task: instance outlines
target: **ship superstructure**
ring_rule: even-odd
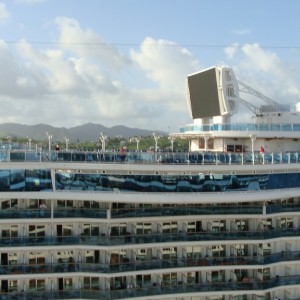
[[[0,251],[1,265],[0,272],[1,296],[10,299],[160,299],[193,300],[272,299],[276,297],[283,299],[300,299],[300,161],[299,133],[300,125],[296,120],[289,124],[257,122],[242,125],[242,129],[223,123],[197,122],[199,118],[209,120],[211,112],[207,110],[206,114],[196,116],[194,125],[173,136],[190,139],[192,150],[187,153],[163,152],[127,152],[125,159],[115,152],[40,151],[26,151],[7,149],[1,151],[0,176],[1,203],[0,216]],[[192,104],[193,109],[201,109],[202,105]],[[228,109],[224,106],[219,117]],[[269,110],[267,114],[280,113]],[[280,109],[282,114],[290,112]]]

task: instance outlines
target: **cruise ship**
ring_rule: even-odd
[[[237,79],[232,69],[227,67],[213,67],[187,76],[187,100],[193,123],[182,127],[177,133],[170,134],[171,141],[177,138],[188,139],[190,147],[189,152],[127,152],[124,158],[114,151],[82,152],[62,150],[20,150],[9,148],[0,150],[0,223],[0,299],[122,299],[215,300],[300,299],[300,130],[299,105],[293,110],[286,105],[279,104]],[[243,123],[231,122],[242,105],[249,108],[251,117]],[[257,98],[264,103],[258,107],[242,98],[242,92]]]

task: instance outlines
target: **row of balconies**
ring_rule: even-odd
[[[109,246],[143,244],[179,242],[212,241],[225,241],[254,240],[263,241],[276,238],[296,237],[300,237],[300,230],[297,228],[286,228],[282,229],[274,229],[262,231],[227,231],[213,232],[209,231],[195,232],[190,232],[170,233],[166,234],[162,233],[153,233],[137,235],[133,235],[126,233],[124,235],[110,236],[100,235],[102,236],[88,236],[84,235],[78,236],[40,236],[28,237],[24,236],[20,237],[4,237],[0,238],[0,247],[40,246],[71,245],[96,245]]]
[[[198,272],[200,267],[218,267],[217,270],[219,270],[221,266],[242,266],[253,265],[265,266],[268,264],[291,261],[300,261],[300,254],[299,250],[294,252],[285,252],[275,253],[265,256],[246,256],[212,257],[199,258],[195,259],[191,258],[187,259],[154,259],[150,261],[136,260],[134,261],[124,258],[122,263],[92,263],[76,262],[73,260],[54,263],[21,264],[1,265],[0,268],[0,275],[28,274],[49,273],[63,273],[81,272],[110,274],[124,272],[129,272],[145,270],[155,270],[179,268],[195,268],[196,266]]]
[[[259,281],[249,280],[251,281],[233,282],[211,282],[192,284],[188,285],[181,282],[173,285],[158,285],[154,281],[152,285],[143,287],[134,287],[127,288],[126,285],[114,290],[91,290],[75,289],[71,287],[65,290],[54,291],[54,290],[23,291],[11,293],[2,293],[6,300],[31,299],[110,299],[108,300],[141,297],[149,297],[158,299],[163,295],[176,295],[176,297],[192,294],[199,294],[207,292],[223,292],[228,293],[229,291],[233,295],[244,293],[244,295],[248,294],[263,293],[278,287],[286,287],[300,284],[300,278],[299,274],[294,276],[277,276],[269,280]]]

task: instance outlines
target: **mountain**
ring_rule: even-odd
[[[10,136],[12,139],[13,137],[20,138],[29,138],[40,141],[47,140],[47,132],[52,136],[52,141],[65,141],[65,138],[68,138],[70,142],[74,142],[78,141],[82,142],[91,141],[99,141],[101,131],[105,135],[109,137],[114,137],[118,136],[126,138],[137,136],[150,136],[154,132],[159,135],[166,135],[166,132],[149,130],[140,129],[136,128],[132,128],[120,125],[109,128],[99,124],[89,123],[79,126],[73,127],[68,129],[64,127],[59,128],[51,126],[46,124],[28,125],[19,124],[13,123],[4,123],[0,125],[0,138],[4,139]]]

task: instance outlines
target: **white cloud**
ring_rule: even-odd
[[[262,83],[266,85],[266,90],[274,97],[278,97],[283,103],[288,102],[295,102],[297,97],[299,99],[300,95],[299,84],[299,76],[297,70],[299,66],[293,66],[281,60],[279,56],[276,53],[262,49],[258,44],[254,44],[250,45],[244,45],[241,49],[244,55],[247,60],[243,65],[243,67],[254,71],[257,75],[259,80],[257,84],[261,87]]]
[[[109,44],[92,30],[91,29],[83,30],[77,20],[64,17],[57,17],[56,20],[56,24],[58,25],[60,33],[59,41],[63,49],[68,50],[77,55],[81,57],[91,59],[95,59],[107,66],[111,68],[118,69],[125,67],[129,62],[125,57],[121,55],[117,49]]]
[[[25,41],[21,41],[18,46],[19,51],[20,55],[24,58],[28,67],[32,68],[33,71],[31,73],[35,72],[39,73],[39,76],[35,76],[35,78],[39,78],[39,84],[41,84],[41,79],[43,80],[45,88],[47,86],[47,92],[52,93],[57,93],[78,92],[78,90],[82,91],[82,79],[77,74],[74,66],[74,62],[70,59],[65,58],[63,50],[57,49],[50,49],[42,51],[39,51],[33,48],[30,44]]]
[[[7,9],[5,5],[5,4],[0,2],[0,23],[4,23],[5,22],[10,18],[10,14]]]
[[[149,37],[142,42],[139,51],[131,50],[131,55],[132,59],[146,75],[151,80],[157,84],[156,95],[153,94],[150,101],[156,101],[165,105],[167,110],[171,113],[177,110],[182,111],[186,111],[185,103],[185,94],[186,90],[185,83],[187,75],[200,69],[199,63],[188,50],[173,42],[165,40],[155,40]]]
[[[155,40],[149,37],[142,42],[139,52],[133,50],[131,54],[133,60],[138,64],[140,68],[146,72],[148,78],[158,83],[161,88],[168,88],[173,90],[178,88],[178,83],[183,83],[187,74],[200,68],[198,61],[196,60],[188,50],[173,42],[165,40]]]

